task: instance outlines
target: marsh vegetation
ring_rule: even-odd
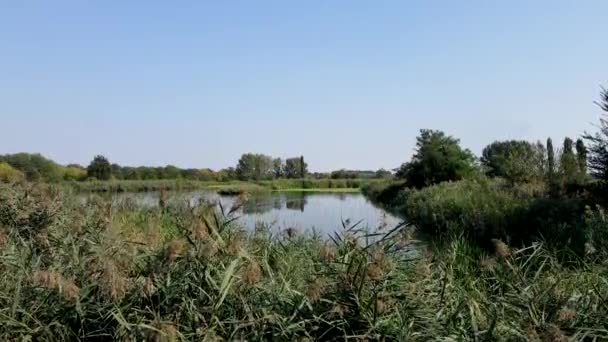
[[[401,340],[460,339],[527,340],[605,339],[608,289],[606,264],[592,258],[565,262],[542,243],[516,249],[499,242],[490,253],[458,237],[444,244],[430,245],[428,250],[412,254],[412,227],[396,226],[372,240],[361,226],[346,224],[329,238],[305,232],[274,234],[262,224],[253,231],[245,230],[234,221],[234,209],[204,203],[194,206],[181,205],[147,208],[113,205],[101,198],[83,205],[74,194],[42,185],[3,185],[0,194],[1,249],[0,268],[0,338],[46,340],[104,339],[165,341],[190,340]]]

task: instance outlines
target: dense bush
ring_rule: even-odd
[[[405,204],[406,217],[421,230],[435,234],[440,234],[452,236],[462,234],[469,238],[481,241],[488,241],[492,238],[506,238],[511,225],[511,218],[517,209],[527,206],[531,200],[529,196],[518,194],[507,186],[504,181],[484,178],[443,183],[412,192],[408,197]]]
[[[0,155],[0,162],[4,162],[8,164],[13,168],[23,173],[28,180],[36,181],[43,180],[53,182],[61,180],[63,175],[62,168],[60,165],[51,160],[46,158],[39,154],[21,153],[14,154]]]
[[[608,245],[604,237],[608,232],[608,224],[601,220],[604,212],[599,209],[585,209],[587,204],[595,202],[586,196],[556,197],[547,196],[543,185],[534,183],[515,185],[498,178],[492,179],[481,177],[454,182],[446,182],[418,190],[410,190],[401,183],[378,184],[364,188],[364,193],[373,200],[382,204],[404,215],[409,222],[432,237],[443,237],[462,236],[483,246],[492,247],[492,239],[499,239],[521,246],[540,241],[545,242],[548,247],[561,251],[563,256],[573,255],[582,256],[588,254],[589,246],[593,246],[593,250],[602,255],[608,251]]]
[[[376,182],[365,185],[362,189],[363,194],[369,198],[374,202],[383,206],[388,210],[404,214],[407,197],[412,191],[408,188],[406,182],[396,182],[384,181],[382,182]]]
[[[0,182],[12,182],[21,180],[25,179],[25,178],[24,174],[7,163],[5,162],[0,162]]]

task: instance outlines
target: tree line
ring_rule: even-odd
[[[98,154],[86,167],[77,164],[61,165],[39,154],[23,153],[14,154],[0,155],[0,181],[5,181],[23,179],[34,181],[47,181],[51,182],[66,181],[105,180],[167,180],[180,179],[198,181],[215,181],[220,182],[236,180],[246,181],[251,180],[292,179],[308,178],[325,179],[392,178],[392,173],[383,169],[375,171],[341,170],[326,173],[309,171],[308,165],[303,156],[287,158],[274,158],[264,154],[246,153],[241,156],[235,167],[230,167],[215,171],[211,169],[181,168],[171,165],[157,167],[141,166],[137,167],[123,166],[112,162],[106,157]]]
[[[552,139],[548,138],[545,143],[520,140],[495,141],[484,148],[480,158],[476,158],[470,150],[462,148],[459,140],[438,130],[423,129],[417,138],[415,152],[410,161],[402,164],[396,171],[396,177],[404,180],[409,187],[420,188],[446,181],[456,181],[479,174],[484,174],[490,177],[500,177],[514,183],[542,181],[555,188],[586,184],[591,177],[603,181],[608,181],[608,118],[600,118],[599,131],[593,134],[585,133],[575,141],[568,137],[564,138],[561,147],[554,147]],[[602,89],[600,99],[597,103],[608,117],[608,90]]]
[[[551,137],[547,139],[546,144],[539,142],[534,143],[522,140],[514,140],[496,141],[488,145],[483,149],[481,157],[477,159],[470,150],[461,148],[459,140],[440,131],[423,129],[417,139],[415,153],[409,162],[403,163],[396,173],[397,178],[404,179],[411,187],[420,188],[446,181],[456,181],[480,174],[484,174],[490,177],[501,177],[513,183],[544,181],[563,184],[582,183],[588,178],[587,167],[588,150],[582,138],[577,139],[576,143],[569,137],[564,138],[562,148],[554,148]],[[595,156],[597,152],[592,152],[591,156]],[[593,171],[598,169],[592,165]]]

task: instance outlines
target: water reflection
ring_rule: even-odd
[[[280,195],[269,193],[259,193],[261,194],[250,195],[240,202],[243,214],[261,214],[275,210],[281,210],[286,209],[304,212],[307,204],[307,195],[304,193],[292,193]],[[231,205],[236,201],[226,196],[218,196],[222,203],[226,202]],[[219,198],[210,198],[213,202]]]
[[[305,205],[307,204],[306,196],[305,193],[301,193],[297,196],[295,196],[291,198],[288,198],[285,202],[287,210],[288,209],[297,210],[301,210],[299,211],[304,212]]]
[[[295,192],[277,192],[252,194],[243,198],[231,196],[222,196],[212,191],[195,191],[193,192],[177,192],[169,193],[168,205],[182,204],[187,203],[192,206],[204,201],[219,202],[226,208],[241,206],[237,213],[239,217],[239,222],[250,229],[254,229],[258,223],[271,224],[279,230],[294,229],[303,231],[313,229],[322,233],[331,233],[342,228],[342,221],[357,222],[361,220],[361,225],[371,230],[382,230],[395,226],[401,221],[394,216],[375,206],[359,193],[317,193]],[[122,205],[128,203],[135,206],[154,207],[159,204],[159,193],[154,192],[131,194],[117,194],[113,199],[115,204]]]

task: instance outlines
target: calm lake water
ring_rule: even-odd
[[[343,220],[352,224],[362,221],[358,227],[364,227],[372,231],[387,231],[399,224],[401,220],[373,204],[360,193],[322,193],[300,192],[273,192],[249,195],[237,213],[239,217],[238,221],[249,229],[254,229],[258,223],[270,224],[275,229],[281,230],[292,228],[301,231],[314,230],[323,234],[329,234],[341,229]],[[189,192],[168,192],[168,203],[188,202],[192,206],[202,200],[216,202],[221,202],[225,209],[231,208],[237,202],[237,197],[220,195],[213,191],[193,191]],[[114,195],[114,202],[118,204],[127,201],[139,206],[150,207],[158,206],[160,192],[148,192],[146,193],[127,193]]]

